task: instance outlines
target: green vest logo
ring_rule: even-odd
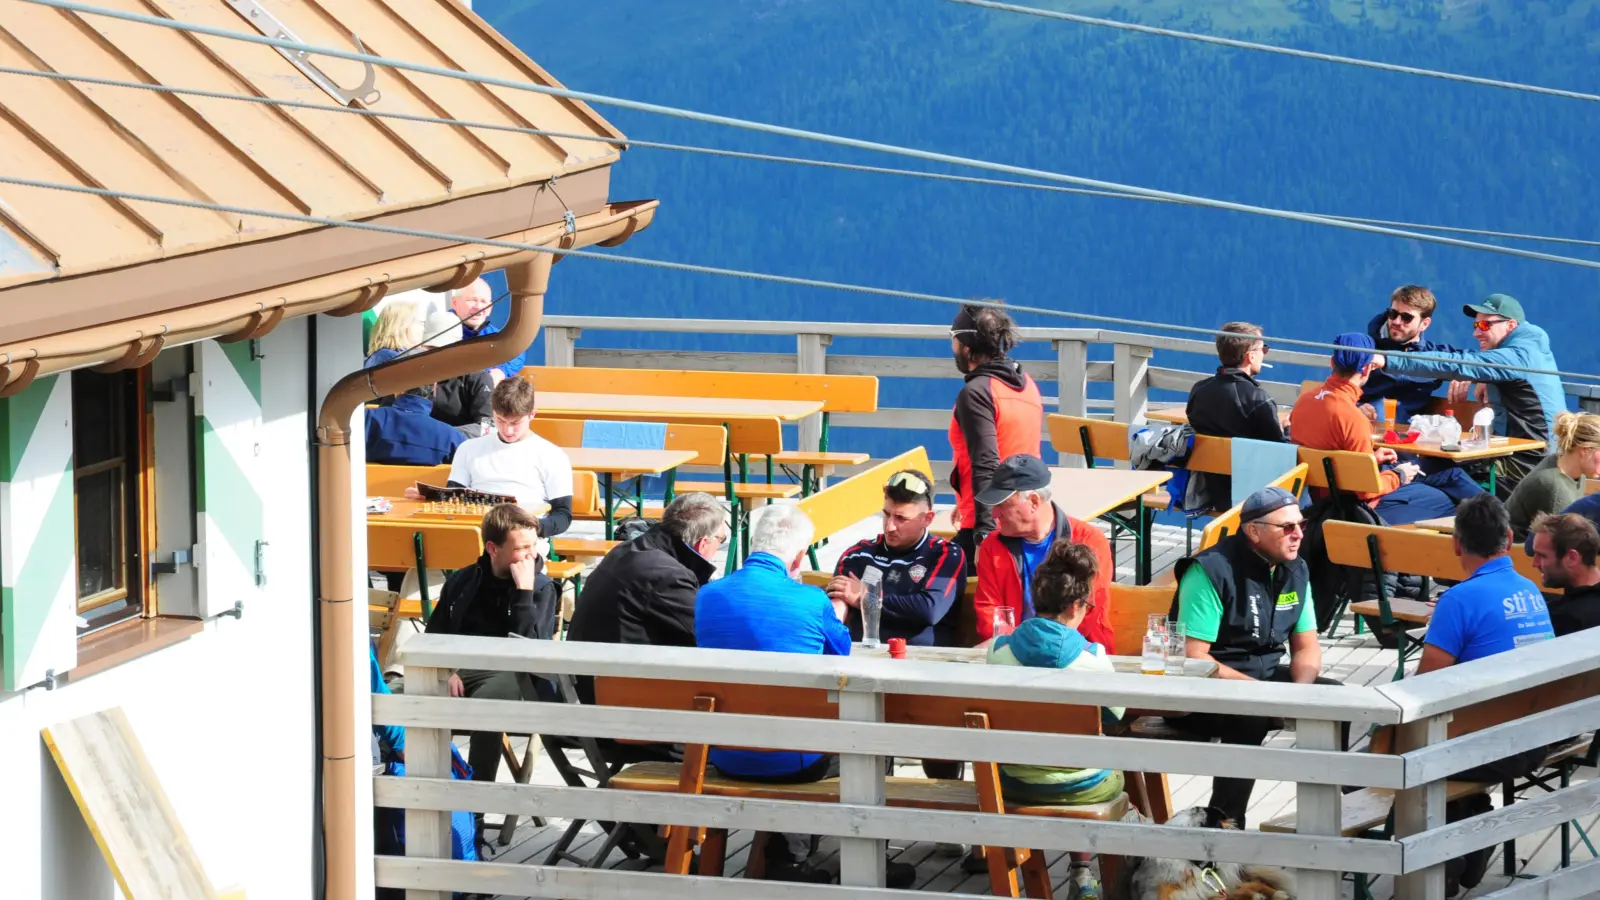
[[[1297,591],[1291,591],[1278,595],[1276,603],[1276,608],[1281,610],[1292,607],[1298,604],[1300,600]]]

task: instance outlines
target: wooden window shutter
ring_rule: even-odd
[[[201,616],[215,616],[261,595],[266,547],[264,536],[263,491],[269,481],[261,454],[261,362],[249,340],[226,344],[206,340],[195,347],[195,443],[197,535],[196,558]]]

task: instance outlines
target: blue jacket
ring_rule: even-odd
[[[369,463],[430,466],[449,462],[458,446],[467,439],[458,429],[431,417],[432,400],[411,394],[404,394],[395,398],[392,405],[366,409],[366,458]]]
[[[1525,322],[1519,324],[1498,347],[1490,350],[1434,350],[1431,354],[1450,359],[1446,363],[1389,356],[1386,366],[1393,374],[1449,378],[1486,383],[1489,387],[1489,401],[1495,410],[1495,433],[1550,442],[1556,416],[1567,409],[1565,391],[1558,376],[1510,371],[1497,367],[1505,365],[1546,370],[1558,369],[1547,333],[1537,326]]]
[[[837,616],[823,589],[798,583],[789,577],[786,564],[771,554],[759,552],[751,555],[739,571],[705,585],[698,591],[695,613],[696,644],[705,648],[848,656],[851,645],[849,632]],[[780,776],[795,773],[817,762],[821,754],[786,751],[731,750],[712,748],[709,760],[727,776]]]
[[[501,370],[507,378],[515,377],[526,364],[525,358],[528,348],[523,348],[516,357],[495,367]],[[462,327],[463,339],[470,339],[486,335],[498,334],[501,329],[486,319],[481,327],[475,330],[463,323]]]
[[[1407,377],[1385,369],[1372,371],[1359,401],[1365,404],[1387,398],[1397,400],[1398,418],[1407,422],[1412,416],[1425,414],[1434,393],[1443,382],[1437,379]],[[1457,348],[1423,339],[1402,344],[1388,337],[1386,313],[1380,313],[1369,322],[1367,333],[1374,341],[1376,348],[1382,352],[1453,353]]]

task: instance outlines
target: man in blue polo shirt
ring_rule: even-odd
[[[1509,554],[1512,537],[1509,515],[1504,505],[1493,495],[1485,494],[1466,499],[1456,510],[1454,548],[1467,578],[1441,595],[1429,624],[1418,675],[1525,647],[1555,637],[1551,622],[1540,588],[1516,572]],[[1523,777],[1540,767],[1547,750],[1541,745],[1497,761],[1452,774],[1453,780],[1499,783]],[[1486,871],[1491,847],[1451,860],[1446,866],[1446,896],[1453,896],[1459,888],[1476,888]],[[1486,793],[1447,803],[1447,821],[1454,822],[1492,809]]]
[[[697,598],[694,620],[697,646],[703,648],[849,656],[852,638],[843,621],[848,606],[831,600],[821,588],[798,583],[797,574],[814,536],[814,525],[796,506],[766,506],[755,518],[751,533],[751,554],[739,571],[701,587]],[[743,750],[712,747],[709,760],[726,777],[753,782],[790,784],[815,782],[840,775],[838,756],[789,750]],[[834,876],[809,864],[809,835],[771,835],[765,854],[768,879],[817,883],[831,882]],[[886,863],[887,885],[892,888],[909,888],[915,877],[914,866],[891,861]]]

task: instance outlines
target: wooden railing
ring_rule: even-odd
[[[1298,868],[1300,900],[1335,900],[1343,871],[1396,876],[1396,900],[1442,900],[1445,860],[1554,826],[1600,808],[1600,781],[1589,781],[1460,822],[1445,824],[1445,780],[1452,773],[1600,727],[1600,698],[1591,697],[1450,740],[1448,726],[1454,711],[1600,669],[1600,629],[1542,643],[1537,651],[1499,655],[1382,687],[1296,685],[853,658],[430,635],[417,635],[399,653],[407,672],[406,695],[372,697],[373,722],[407,727],[408,776],[375,778],[373,800],[380,806],[406,809],[407,857],[377,857],[376,884],[409,890],[408,900],[442,900],[452,890],[546,897],[845,898],[877,885],[885,838],[1275,864]],[[1202,775],[1239,775],[1297,783],[1298,834],[1206,830],[1157,825],[884,807],[883,757],[993,759],[999,743],[1007,761]],[[691,743],[726,742],[841,753],[841,803],[812,803],[449,780],[450,733],[481,730]],[[833,835],[841,840],[841,885],[833,887],[578,868],[450,862],[449,811],[453,810]],[[1296,720],[1296,747],[1244,747],[1100,736],[987,731],[883,722],[884,696],[893,694],[1244,714]],[[719,716],[714,713],[452,698],[445,696],[447,671],[464,668],[565,675],[583,674],[828,690],[838,703],[838,720]],[[1340,836],[1343,785],[1395,789],[1395,841]],[[1400,726],[1400,754],[1346,753],[1336,749],[1340,723]],[[1594,863],[1512,886],[1504,896],[1579,896],[1566,891],[1596,876]]]
[[[547,316],[544,321],[545,365],[873,375],[881,378],[960,379],[948,355],[949,330],[944,326],[891,324],[607,317]],[[1195,382],[1215,373],[1216,361],[1214,342],[1098,329],[1021,328],[1024,344],[1049,344],[1056,360],[1026,360],[1022,363],[1047,396],[1047,407],[1067,415],[1107,415],[1119,422],[1142,422],[1152,389],[1186,393]],[[585,332],[601,331],[793,337],[794,353],[618,349],[589,348],[578,345]],[[886,408],[872,414],[840,414],[831,423],[848,427],[945,430],[949,421],[949,407],[937,408]],[[932,356],[830,354],[834,337],[933,342],[940,350]],[[1274,348],[1270,357],[1273,364],[1307,366],[1325,374],[1327,355]],[[1300,392],[1300,382],[1273,382],[1270,371],[1262,384],[1279,404],[1292,404]],[[1584,409],[1600,413],[1600,385],[1565,385]],[[816,449],[820,426],[815,417],[801,425],[800,449]],[[1089,399],[1089,383],[1110,383],[1110,399]],[[1090,361],[1090,347],[1109,344],[1111,362]],[[1081,459],[1063,455],[1061,465],[1082,465]],[[1158,352],[1165,366],[1155,365]]]

